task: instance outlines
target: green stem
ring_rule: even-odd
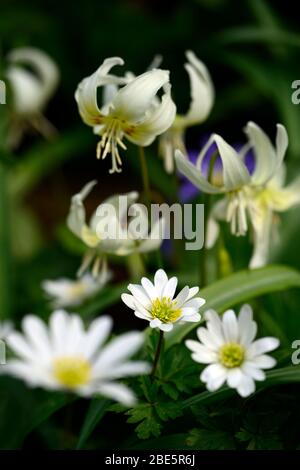
[[[208,220],[211,206],[211,194],[204,194],[203,198],[204,212],[204,244],[203,249],[199,251],[200,255],[199,270],[199,285],[205,286],[207,285],[208,269],[207,251],[205,245],[206,241],[207,233]],[[212,156],[209,165],[207,181],[210,182],[212,181],[213,173],[215,164],[218,154],[216,151]]]
[[[152,369],[150,376],[153,380],[156,371],[160,355],[162,347],[164,336],[164,332],[161,330],[160,329],[159,339],[157,347],[153,364]]]
[[[10,318],[11,304],[11,273],[10,250],[9,216],[9,205],[7,193],[6,174],[6,168],[0,160],[0,319]]]
[[[151,195],[149,177],[147,165],[144,148],[143,147],[139,147],[139,155],[140,159],[141,171],[142,175],[144,192],[144,196],[148,210],[150,209],[151,199]]]

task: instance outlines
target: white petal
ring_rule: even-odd
[[[84,199],[86,198],[93,188],[98,182],[94,180],[85,185],[81,191],[72,197],[71,206],[67,219],[67,224],[70,230],[75,234],[81,238],[82,229],[85,224],[85,209],[83,203]]]
[[[143,287],[139,285],[135,284],[129,284],[128,286],[128,290],[132,293],[133,297],[142,305],[147,309],[148,308],[150,308],[151,304],[150,298],[147,294]]]
[[[135,310],[136,306],[135,305],[134,297],[132,295],[125,293],[121,295],[121,297],[122,301],[130,308],[133,310]]]
[[[127,358],[131,356],[140,348],[144,341],[144,337],[143,333],[139,332],[130,332],[121,335],[117,337],[108,343],[103,349],[100,353],[94,364],[95,369],[99,368],[99,369],[107,367],[109,368],[115,366],[120,361],[124,362]]]
[[[239,331],[238,328],[238,324],[236,316],[233,310],[228,310],[223,314],[222,321],[223,331],[225,340],[228,342],[237,342],[238,340]]]
[[[227,383],[230,388],[237,388],[237,387],[243,378],[243,375],[240,369],[241,368],[231,368],[233,369],[228,369],[227,374]]]
[[[227,372],[226,370],[222,365],[218,364],[212,364],[208,366],[202,371],[202,372],[200,376],[201,381],[205,382],[210,385],[209,386],[210,390],[215,390],[218,388],[223,384],[226,379]]]
[[[19,333],[15,332],[11,332],[8,336],[6,340],[8,345],[13,351],[16,354],[22,358],[26,360],[32,361],[34,362],[37,358],[36,352],[32,346],[24,337],[24,336]]]
[[[178,171],[182,174],[195,186],[202,191],[206,193],[213,194],[218,194],[223,191],[221,189],[209,183],[203,175],[202,177],[201,170],[189,161],[187,157],[186,158],[178,148],[175,152],[175,160]]]
[[[168,332],[172,330],[173,328],[173,324],[169,324],[161,323],[159,326],[159,328],[161,331]]]
[[[142,119],[149,108],[152,104],[154,98],[159,89],[169,81],[169,72],[165,70],[157,69],[146,72],[132,80],[132,81],[118,91],[112,102],[114,108],[114,112],[118,117],[130,122],[134,123]]]
[[[198,286],[194,286],[196,287],[193,287],[189,289],[189,293],[187,299],[188,300],[193,298],[199,291],[199,287]]]
[[[237,392],[243,397],[247,397],[252,394],[255,390],[255,384],[254,380],[250,377],[244,374],[237,388]]]
[[[273,368],[276,364],[276,360],[272,357],[267,355],[261,354],[263,355],[256,356],[250,360],[247,360],[247,362],[253,364],[254,367],[257,367],[263,369],[268,369]]]
[[[23,320],[22,324],[23,330],[29,342],[35,350],[38,357],[42,360],[48,360],[51,355],[51,349],[50,345],[48,332],[45,324],[42,320],[37,317],[33,315],[27,315]]]
[[[261,215],[257,215],[257,217],[253,214],[252,218],[252,222],[254,230],[254,247],[251,259],[248,266],[252,269],[257,268],[264,266],[267,262],[270,246],[270,242],[271,232],[272,226],[273,214],[271,210],[265,209]]]
[[[195,313],[191,314],[187,314],[189,315],[183,314],[183,315],[180,320],[180,321],[189,322],[200,322],[201,318],[201,315],[198,313]]]
[[[172,300],[174,296],[177,286],[178,281],[177,277],[174,277],[170,278],[164,288],[162,293],[162,297],[166,297],[171,299]]]
[[[98,386],[97,388],[97,392],[107,397],[117,401],[127,406],[132,406],[135,404],[136,400],[134,393],[127,387],[125,385],[116,383],[105,383]]]
[[[214,336],[214,340],[218,346],[221,346],[225,341],[224,334],[223,336],[222,323],[220,317],[214,310],[210,309],[210,310],[205,311],[204,316],[207,322],[206,326],[211,335]]]
[[[252,313],[252,309],[250,305],[243,305],[240,311],[238,319],[239,335],[239,343],[245,347],[248,347],[255,337],[257,332],[257,324],[252,319],[253,315]]]
[[[157,298],[158,297],[158,293],[152,282],[148,279],[149,278],[144,277],[141,279],[141,283],[145,291],[150,299],[153,300]]]
[[[163,269],[160,269],[156,271],[154,278],[154,283],[156,291],[159,293],[159,298],[168,280],[168,277],[166,273]]]
[[[278,339],[274,337],[264,337],[253,342],[250,346],[247,351],[247,357],[250,359],[255,358],[255,357],[278,348],[278,347],[280,343]]]
[[[264,372],[259,368],[254,365],[253,363],[246,361],[242,366],[242,371],[247,375],[254,379],[254,380],[261,381],[265,380],[266,376]]]
[[[175,302],[176,300],[176,307],[180,308],[185,303],[188,298],[189,294],[189,287],[187,286],[185,286],[178,294],[174,300]]]
[[[205,346],[211,350],[215,351],[217,350],[219,346],[218,341],[216,341],[216,337],[215,335],[211,335],[209,331],[205,328],[203,327],[201,327],[197,329],[197,335],[199,339]]]
[[[111,332],[112,326],[112,321],[111,317],[107,316],[103,316],[94,320],[90,325],[88,331],[85,336],[84,343],[84,353],[86,358],[91,359],[93,355],[97,352],[106,340]]]
[[[211,363],[216,362],[217,358],[217,354],[216,353],[200,344],[198,341],[192,340],[186,340],[185,345],[193,352],[192,357],[193,360],[200,363],[207,364]]]
[[[150,314],[145,314],[145,313],[141,311],[135,310],[134,313],[135,316],[141,319],[145,320],[150,321],[152,318]]]
[[[151,366],[149,363],[142,361],[134,361],[130,362],[126,362],[103,371],[99,368],[98,371],[95,371],[95,378],[100,378],[105,380],[109,379],[110,380],[129,376],[133,376],[146,374],[151,371]]]
[[[203,122],[207,117],[212,107],[214,99],[214,90],[210,75],[206,67],[202,61],[200,61],[192,51],[187,51],[186,55],[188,60],[185,66],[190,78],[191,94],[191,103],[188,112],[185,116],[179,116],[180,122],[182,121],[184,125],[191,125]]]
[[[250,181],[250,176],[246,166],[236,151],[220,136],[215,134],[214,136],[214,140],[217,146],[220,157],[222,161],[223,169],[223,177],[224,185],[227,191],[238,189],[243,186],[248,184]]]
[[[68,319],[68,313],[62,310],[59,310],[52,313],[49,320],[49,329],[52,346],[54,352],[61,353],[64,348],[67,331]]]
[[[162,324],[161,320],[160,320],[156,318],[157,319],[153,319],[150,323],[150,327],[153,328],[160,327],[161,323]]]

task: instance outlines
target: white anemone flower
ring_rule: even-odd
[[[177,277],[171,277],[170,280],[164,270],[159,269],[154,276],[154,285],[148,278],[144,277],[141,280],[141,285],[133,284],[128,284],[128,289],[132,295],[126,293],[122,294],[121,298],[126,305],[134,311],[136,317],[149,321],[151,328],[158,328],[163,331],[172,331],[174,323],[183,322],[199,322],[201,317],[198,312],[199,308],[205,304],[205,300],[200,297],[195,297],[199,290],[198,287],[189,288],[187,285],[174,297],[178,281]]]
[[[237,318],[233,310],[226,311],[222,318],[213,310],[205,311],[206,327],[197,328],[197,335],[200,341],[192,340],[186,340],[185,344],[192,352],[192,359],[202,364],[209,364],[202,372],[200,378],[206,385],[208,391],[214,391],[218,389],[226,382],[229,387],[235,389],[243,397],[247,397],[255,391],[255,380],[260,381],[266,380],[264,369],[270,369],[276,365],[276,360],[265,353],[275,350],[279,345],[279,339],[272,337],[266,337],[254,340],[257,332],[257,324],[253,319],[252,308],[248,305],[243,305]]]
[[[175,149],[180,149],[182,153],[186,153],[184,141],[184,137],[186,129],[195,125],[200,124],[206,120],[213,106],[215,93],[213,84],[208,70],[204,63],[191,51],[187,51],[186,54],[187,61],[184,66],[189,76],[191,93],[191,100],[189,108],[186,114],[177,114],[172,126],[163,134],[159,137],[159,151],[164,160],[165,166],[165,170],[169,173],[174,172],[174,153]]]
[[[6,320],[4,321],[0,321],[0,340],[5,340],[6,338],[10,333],[13,329],[13,323],[10,321]]]
[[[86,273],[81,277],[74,280],[72,279],[62,278],[54,280],[44,280],[42,283],[42,287],[45,293],[51,300],[51,305],[55,308],[74,306],[79,305],[103,289],[104,287],[111,278],[111,273],[107,271],[101,271],[97,277],[92,276],[90,273]]]
[[[252,226],[254,237],[254,254],[250,262],[250,268],[263,266],[266,262],[269,250],[271,230],[274,219],[273,212],[282,212],[299,203],[300,199],[300,177],[283,189],[285,171],[284,170],[283,161],[288,145],[288,138],[285,126],[277,124],[276,146],[274,147],[269,138],[259,126],[253,122],[249,122],[245,129],[249,142],[238,152],[218,135],[213,134],[200,153],[195,166],[178,150],[175,156],[179,171],[183,174],[197,187],[207,194],[226,195],[213,206],[209,223],[207,246],[212,246],[219,233],[217,220],[226,220],[230,225],[232,234],[238,236],[245,235],[248,230],[248,220]],[[206,179],[201,171],[203,158],[213,142],[216,144],[223,166],[222,170],[223,180],[220,185],[213,184]],[[251,175],[244,162],[244,157],[249,149],[253,150],[255,157],[255,169]]]
[[[79,237],[88,248],[78,275],[81,275],[90,265],[94,260],[92,271],[93,276],[97,276],[100,271],[106,270],[106,255],[112,254],[119,256],[125,256],[135,253],[142,253],[152,251],[159,248],[163,239],[165,227],[165,222],[163,217],[156,220],[149,231],[148,219],[146,210],[141,210],[141,205],[135,203],[140,195],[136,192],[111,196],[105,200],[97,207],[88,224],[87,225],[85,210],[83,202],[97,182],[93,181],[86,184],[80,192],[72,197],[71,205],[67,220],[68,228],[78,237]],[[133,230],[133,219],[130,219],[130,215],[138,217],[138,222],[134,226],[138,231]]]
[[[131,332],[120,335],[104,345],[112,329],[112,321],[110,317],[104,316],[93,321],[86,330],[80,316],[62,311],[54,311],[50,317],[48,326],[37,316],[29,315],[24,318],[22,323],[23,333],[13,332],[7,338],[8,345],[18,358],[10,359],[3,368],[3,372],[24,380],[29,387],[40,387],[51,390],[64,390],[86,397],[99,394],[130,406],[135,403],[135,396],[129,388],[115,380],[125,377],[144,374],[149,372],[149,365],[142,361],[129,361],[129,357],[136,353],[145,340],[142,332]]]
[[[156,137],[164,132],[171,126],[176,114],[176,107],[171,98],[171,87],[169,81],[169,71],[160,69],[153,69],[133,78],[128,76],[123,78],[109,74],[111,68],[116,65],[124,65],[122,58],[114,57],[105,60],[95,73],[84,79],[78,86],[75,95],[81,117],[85,124],[93,127],[95,133],[101,138],[97,146],[97,158],[105,158],[110,152],[112,160],[112,167],[109,173],[120,172],[122,163],[119,151],[119,147],[125,150],[124,138],[139,146],[148,146],[154,141]],[[97,91],[100,86],[106,86],[105,93],[105,98],[102,106],[98,106]],[[156,95],[160,89],[165,90],[161,99]]]
[[[13,101],[13,117],[10,141],[10,146],[17,146],[24,132],[28,126],[34,128],[46,138],[51,137],[55,131],[54,127],[47,120],[42,114],[48,102],[54,93],[57,87],[59,79],[59,71],[57,66],[53,60],[44,52],[38,49],[29,47],[25,47],[12,50],[7,58],[8,62],[8,66],[5,73],[12,91]],[[32,70],[27,70],[29,66]]]

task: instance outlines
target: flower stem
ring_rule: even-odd
[[[207,233],[208,222],[211,205],[211,194],[203,194],[204,216],[204,245],[202,250],[200,250],[199,277],[199,285],[206,286],[207,284],[208,267],[207,252],[205,245],[206,241]],[[212,181],[214,167],[218,154],[216,151],[212,156],[209,164],[207,181],[210,182]]]
[[[139,148],[139,152],[141,171],[142,175],[144,192],[144,196],[148,210],[150,209],[151,199],[151,194],[150,187],[148,170],[147,165],[144,148],[140,146]]]
[[[0,319],[8,318],[10,317],[11,303],[11,274],[10,251],[9,215],[7,191],[6,170],[5,165],[0,160]]]
[[[164,332],[161,330],[160,330],[158,343],[157,346],[156,350],[153,364],[152,369],[150,376],[153,380],[156,371],[160,355],[164,337]]]

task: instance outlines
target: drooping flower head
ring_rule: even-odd
[[[243,398],[255,392],[255,380],[260,381],[266,380],[264,370],[274,367],[276,363],[275,359],[266,354],[279,346],[278,338],[268,337],[254,340],[257,332],[257,324],[253,319],[252,308],[248,305],[244,305],[237,318],[233,310],[229,310],[224,313],[222,318],[213,310],[205,311],[206,327],[198,327],[197,334],[199,341],[193,340],[188,340],[184,343],[192,352],[192,359],[202,364],[209,364],[202,372],[200,378],[206,385],[208,391],[215,391],[226,382],[229,387],[235,389]]]
[[[22,321],[23,333],[13,332],[7,338],[8,345],[18,358],[9,360],[3,368],[3,372],[24,380],[29,387],[40,387],[51,390],[66,390],[82,396],[102,395],[130,406],[134,403],[135,397],[132,391],[126,386],[118,382],[117,379],[129,376],[144,374],[150,370],[147,363],[140,361],[129,361],[129,357],[136,353],[144,341],[143,333],[137,332],[130,332],[119,336],[104,345],[111,331],[112,321],[110,317],[104,316],[93,321],[86,330],[80,317],[61,310],[53,313],[50,317],[48,327],[38,316],[28,315]]]
[[[27,127],[30,126],[47,138],[51,136],[54,131],[53,127],[42,114],[48,102],[54,93],[57,87],[59,79],[59,71],[57,66],[53,60],[44,52],[38,49],[30,47],[23,47],[11,51],[7,58],[8,64],[5,74],[12,91],[12,103],[13,119],[8,144],[14,148],[18,144]]]
[[[97,182],[93,181],[84,186],[82,190],[72,197],[71,205],[67,220],[68,228],[89,248],[79,272],[80,276],[90,265],[94,261],[92,272],[93,276],[98,276],[99,271],[106,271],[105,255],[112,254],[119,256],[126,256],[135,252],[148,252],[160,248],[164,234],[164,221],[163,217],[156,220],[150,230],[146,211],[141,210],[141,205],[136,204],[139,195],[136,191],[121,195],[115,195],[108,198],[99,205],[90,219],[89,223],[86,222],[86,216],[83,202]],[[130,214],[134,215],[136,212],[139,217],[139,233],[137,234],[130,223]]]
[[[64,278],[53,280],[43,280],[42,287],[47,296],[51,299],[51,305],[56,308],[80,305],[83,302],[91,297],[104,288],[104,287],[111,278],[111,273],[103,269],[96,278],[89,273],[86,273],[81,277],[76,280]]]
[[[176,109],[170,94],[169,72],[167,70],[153,69],[136,77],[118,77],[109,73],[111,68],[116,65],[124,65],[122,58],[115,57],[106,59],[96,72],[83,80],[78,86],[75,95],[80,115],[85,123],[94,128],[94,133],[101,137],[97,147],[97,158],[104,158],[111,153],[112,167],[109,173],[120,172],[122,163],[118,148],[126,149],[124,138],[139,146],[149,146],[157,136],[166,131],[171,125],[175,117]],[[98,87],[106,86],[105,101],[100,105],[98,104],[97,93]],[[156,95],[161,88],[165,91],[161,99]]]
[[[129,284],[128,289],[132,295],[126,293],[122,294],[122,300],[128,307],[132,309],[137,317],[149,321],[151,328],[158,328],[163,331],[171,331],[175,322],[196,322],[200,321],[200,315],[198,312],[199,308],[206,302],[202,297],[195,297],[199,290],[198,287],[189,288],[187,285],[174,297],[178,281],[176,277],[169,278],[163,269],[159,269],[154,276],[154,283],[144,276],[141,280],[141,285],[133,284]]]
[[[164,160],[165,168],[168,173],[174,172],[174,150],[179,149],[184,153],[186,152],[185,148],[184,137],[186,129],[190,127],[201,123],[206,120],[210,112],[214,102],[214,87],[209,73],[204,63],[198,59],[196,55],[191,51],[186,52],[187,61],[184,66],[189,76],[191,93],[191,100],[189,108],[186,114],[177,114],[175,119],[172,125],[165,133],[161,135],[159,143],[159,151]]]
[[[260,127],[253,122],[249,122],[245,129],[248,139],[247,144],[238,152],[220,136],[213,134],[200,153],[195,166],[177,149],[176,153],[176,159],[178,170],[188,178],[197,188],[206,193],[225,196],[214,205],[211,212],[211,220],[215,225],[217,220],[226,220],[230,225],[232,233],[237,236],[247,234],[249,220],[254,233],[254,253],[250,263],[250,267],[258,267],[265,264],[269,250],[270,236],[274,212],[281,212],[300,202],[299,190],[300,178],[298,178],[286,188],[282,188],[284,181],[284,172],[283,161],[288,144],[288,138],[285,126],[277,124],[276,147],[272,144],[269,138]],[[222,161],[222,183],[217,185],[207,180],[201,169],[203,160],[207,150],[213,141],[216,145],[219,155]],[[250,172],[245,163],[245,156],[251,148],[255,158],[255,168]],[[214,240],[218,233],[217,228],[214,232]],[[209,245],[213,244],[212,240]]]

